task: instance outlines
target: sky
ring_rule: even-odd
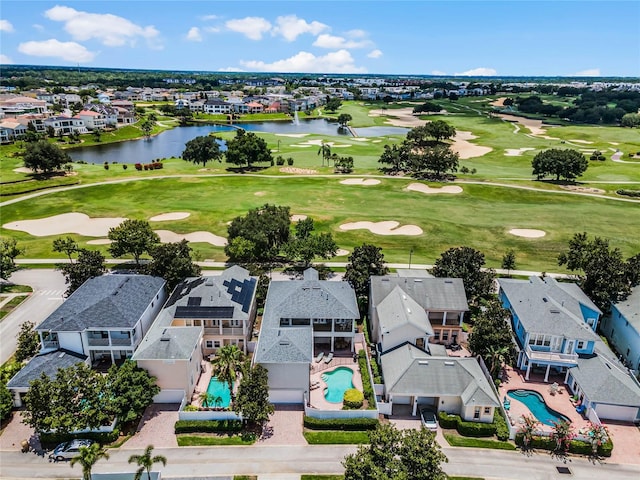
[[[62,1],[2,0],[0,7],[0,63],[189,71],[343,73],[516,76],[640,76],[640,1],[592,1],[566,0],[544,1],[505,0],[500,1],[299,0],[295,1],[191,0],[158,0]]]

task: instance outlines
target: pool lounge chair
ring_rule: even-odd
[[[333,352],[330,352],[324,360],[325,363],[327,364],[331,362],[333,358]]]
[[[315,361],[316,363],[320,363],[324,356],[324,352],[322,351],[316,356]]]

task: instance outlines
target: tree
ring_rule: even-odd
[[[323,140],[318,151],[318,155],[322,155],[322,164],[324,167],[324,161],[327,160],[327,164],[329,165],[329,160],[331,156],[331,148],[329,144],[325,144]]]
[[[180,125],[183,126],[187,125],[192,118],[193,118],[193,112],[188,108],[184,107],[179,109],[175,110],[175,114],[178,119]]]
[[[233,407],[234,411],[242,416],[244,421],[248,423],[262,425],[269,420],[270,415],[274,413],[274,405],[269,402],[268,370],[260,364],[256,364],[247,371],[243,377],[239,385],[238,394]]]
[[[47,174],[59,169],[65,164],[72,161],[70,156],[56,145],[45,140],[40,140],[26,145],[25,153],[23,158],[25,167],[31,169],[35,172],[41,171]]]
[[[144,369],[137,366],[136,362],[127,359],[121,366],[112,365],[108,371],[105,383],[105,390],[110,398],[109,412],[118,417],[120,422],[124,423],[131,422],[140,418],[147,407],[153,403],[153,397],[161,391],[156,382],[156,378],[152,376]]]
[[[98,128],[95,128],[92,133],[94,138],[94,141],[97,142],[101,142],[102,129]]]
[[[35,323],[26,320],[21,326],[17,339],[17,348],[14,357],[17,362],[22,362],[27,359],[30,358],[38,352],[40,345],[40,338],[37,332],[34,331]]]
[[[344,278],[353,288],[357,297],[368,297],[369,291],[370,276],[382,276],[387,274],[389,270],[385,264],[384,255],[381,248],[371,244],[363,243],[362,245],[354,248],[353,252],[349,255]]]
[[[589,422],[589,425],[587,434],[590,439],[592,447],[592,456],[597,458],[598,454],[598,448],[604,443],[608,441],[610,434],[608,428],[604,425],[600,424],[596,424]]]
[[[509,363],[513,358],[512,351],[513,343],[511,330],[508,323],[509,319],[509,314],[508,310],[504,309],[501,304],[497,299],[492,299],[480,310],[479,314],[475,317],[473,330],[469,338],[469,348],[473,355],[478,355],[482,357],[485,362],[489,367],[491,373],[494,378],[498,378],[501,364],[505,362]]]
[[[19,255],[23,253],[22,249],[18,247],[17,242],[15,238],[0,238],[0,278],[7,279],[14,271],[18,270],[18,266],[15,263],[15,258]]]
[[[469,301],[473,301],[480,297],[486,297],[491,293],[495,274],[493,269],[482,269],[485,263],[484,254],[470,247],[453,247],[441,254],[440,258],[436,260],[432,273],[437,277],[461,278],[463,280],[466,296]]]
[[[160,455],[152,456],[152,452],[154,448],[153,445],[148,445],[142,455],[131,455],[127,463],[136,463],[139,467],[134,476],[134,480],[141,480],[142,474],[146,471],[148,480],[151,480],[150,472],[154,463],[162,463],[162,465],[166,467],[167,461],[166,457]]]
[[[512,249],[508,249],[503,256],[502,261],[501,267],[503,270],[507,270],[509,278],[510,276],[510,271],[516,269],[516,264],[515,259],[516,261],[515,251]]]
[[[7,387],[5,382],[0,382],[0,421],[2,421],[9,416],[13,408],[13,396]]]
[[[70,460],[70,466],[72,467],[77,464],[81,464],[83,475],[83,480],[92,480],[91,472],[94,465],[102,458],[109,459],[109,455],[104,447],[103,447],[98,443],[93,443],[89,446],[81,446],[79,450],[79,454]]]
[[[384,150],[378,162],[383,165],[389,165],[378,168],[384,173],[395,174],[408,171],[409,167],[410,153],[410,147],[405,143],[398,145],[384,145]]]
[[[435,112],[435,113],[439,112],[443,109],[438,105],[436,103],[427,101],[423,104],[415,107],[414,106],[413,113],[424,113],[422,112],[430,113]]]
[[[241,371],[243,359],[243,352],[235,345],[223,345],[217,352],[216,356],[212,363],[212,375],[222,382],[227,383],[232,399],[235,399],[234,388],[234,384],[240,371]]]
[[[540,422],[536,418],[531,415],[523,415],[522,418],[522,422],[521,426],[518,431],[519,434],[522,434],[523,438],[523,444],[522,449],[525,451],[529,451],[533,437],[537,432]]]
[[[60,253],[65,253],[69,259],[70,263],[73,263],[73,259],[72,255],[79,251],[77,242],[70,237],[68,236],[64,238],[58,238],[53,241],[53,251]]]
[[[78,249],[78,258],[75,263],[59,264],[56,268],[60,270],[65,276],[65,282],[69,285],[65,293],[68,297],[83,284],[88,279],[103,275],[107,271],[104,265],[105,257],[98,251],[83,249]]]
[[[272,160],[272,156],[266,141],[253,133],[241,129],[236,131],[236,136],[227,142],[226,161],[236,165],[246,165],[250,169],[254,163],[270,163]]]
[[[168,291],[172,291],[175,286],[187,277],[192,277],[199,276],[201,271],[200,267],[194,263],[191,254],[192,250],[189,245],[188,241],[183,239],[182,241],[173,243],[160,244],[154,247],[150,252],[152,259],[146,269],[148,274],[163,278],[167,283],[167,287]]]
[[[325,105],[325,110],[333,113],[337,111],[341,106],[342,105],[342,101],[338,98],[337,97],[333,97],[333,98],[328,99]]]
[[[353,170],[354,160],[352,156],[340,156],[334,159],[334,173],[351,173]]]
[[[445,480],[447,477],[440,464],[447,461],[446,456],[441,452],[440,447],[435,440],[435,434],[427,429],[413,430],[414,429],[398,430],[392,425],[387,424],[379,426],[376,430],[369,432],[370,445],[360,445],[356,453],[347,455],[342,463],[345,468],[344,480],[369,480],[373,479],[396,480]]]
[[[150,252],[160,241],[159,237],[152,229],[149,223],[143,220],[130,219],[126,219],[119,225],[110,229],[108,233],[108,237],[112,242],[108,250],[115,257],[119,257],[126,254],[131,254],[134,258],[137,266],[139,264],[140,256],[146,252]]]
[[[153,121],[149,118],[148,118],[141,122],[140,127],[141,130],[146,138],[150,137],[154,127],[155,123],[154,121]]]
[[[459,164],[459,157],[458,153],[454,152],[449,145],[437,145],[432,147],[428,147],[416,152],[412,152],[409,157],[409,170],[413,175],[422,176],[432,176],[435,178],[441,178],[446,172],[456,172]]]
[[[348,123],[352,120],[352,116],[350,114],[344,113],[338,116],[337,120],[341,128],[342,127],[346,127]]]
[[[225,248],[225,252],[229,257],[231,261],[264,261],[271,260],[277,256],[283,246],[288,242],[290,234],[290,207],[265,204],[264,206],[251,210],[243,217],[236,217],[228,227],[228,244]],[[236,240],[240,238],[244,240]]]
[[[640,126],[640,114],[636,113],[627,113],[621,118],[620,125],[623,127],[633,128],[639,126]]]
[[[437,142],[454,137],[456,134],[455,128],[446,122],[442,120],[434,120],[425,124],[425,130],[429,136],[433,137]]]
[[[549,175],[555,175],[558,182],[562,177],[567,180],[573,180],[583,174],[588,169],[588,160],[581,152],[570,149],[550,149],[538,153],[532,161],[533,173],[539,180]]]
[[[630,294],[630,290],[633,285],[633,279],[640,275],[640,267],[635,256],[630,258],[628,262],[624,262],[621,251],[617,248],[611,250],[608,240],[599,237],[589,240],[586,232],[574,234],[569,243],[569,250],[560,254],[558,258],[558,265],[566,265],[570,271],[581,271],[585,274],[579,277],[579,285],[591,300],[604,312],[608,311],[612,302],[616,302],[624,299]]]
[[[336,255],[337,249],[337,245],[330,233],[313,234],[314,228],[314,223],[312,218],[307,218],[297,222],[294,229],[296,234],[283,246],[283,251],[289,261],[301,261],[305,266],[309,266],[314,257],[320,257],[324,259],[328,259]]]
[[[562,419],[556,422],[553,422],[553,429],[550,436],[555,442],[555,446],[554,453],[565,456],[569,449],[571,440],[576,437],[573,431],[573,427],[569,421]]]
[[[215,401],[216,397],[208,391],[205,391],[201,393],[200,392],[199,399],[203,407],[209,407],[213,405]]]
[[[220,162],[222,157],[222,153],[220,149],[220,139],[214,136],[200,136],[188,141],[185,145],[185,149],[182,154],[182,158],[186,161],[192,162],[197,165],[201,163],[204,167],[208,161],[216,161]]]

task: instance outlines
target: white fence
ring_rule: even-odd
[[[338,419],[361,418],[372,418],[377,419],[379,414],[378,409],[372,410],[321,410],[305,406],[305,415],[313,418],[324,419]]]
[[[171,403],[181,403],[185,397],[185,391],[181,389],[162,389],[158,394],[153,397],[153,402],[162,404]]]
[[[216,411],[212,410],[192,411],[184,411],[182,408],[179,412],[179,420],[197,420],[201,421],[212,420],[216,420],[220,421],[225,420],[242,420],[242,416],[239,415],[232,411]]]

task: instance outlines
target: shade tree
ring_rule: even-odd
[[[172,291],[175,286],[187,277],[199,276],[201,271],[200,267],[194,263],[192,256],[192,251],[188,241],[184,239],[178,242],[159,244],[152,248],[150,252],[151,260],[146,266],[145,270],[150,275],[160,277],[165,280],[168,291]]]
[[[12,273],[18,269],[18,267],[15,262],[16,257],[23,253],[23,249],[19,247],[15,238],[8,238],[2,237],[0,240],[0,279],[7,279]]]
[[[57,264],[56,268],[62,272],[65,277],[65,281],[68,286],[65,295],[69,296],[83,284],[88,279],[100,276],[107,272],[104,264],[105,258],[100,251],[85,249],[82,248],[77,250],[78,256],[76,261],[72,263]]]
[[[129,254],[133,256],[137,266],[140,264],[140,258],[142,254],[150,252],[160,241],[159,237],[152,229],[148,221],[133,219],[126,219],[119,225],[110,229],[108,233],[108,238],[112,242],[108,249],[110,254],[117,258]]]
[[[201,163],[204,167],[210,161],[221,161],[223,154],[220,148],[220,139],[214,136],[198,136],[186,143],[182,156],[183,160],[191,162],[197,165]]]
[[[570,149],[550,149],[538,153],[532,161],[533,173],[539,180],[547,176],[551,175],[556,177],[556,181],[563,179],[570,181],[582,175],[588,169],[588,160],[581,152]]]
[[[495,276],[495,270],[488,268],[484,268],[485,262],[484,254],[470,247],[462,246],[451,248],[441,254],[440,258],[436,260],[432,272],[434,276],[439,277],[461,278],[463,280],[465,292],[468,300],[473,302],[480,298],[489,296],[492,291],[493,283]]]
[[[250,168],[257,163],[272,163],[272,155],[266,141],[252,132],[247,132],[240,128],[236,133],[235,137],[227,142],[226,161],[236,165],[245,165]]]
[[[46,140],[38,140],[27,144],[23,158],[25,167],[31,169],[35,172],[42,172],[46,174],[62,168],[62,166],[72,161],[71,157],[57,145]]]

